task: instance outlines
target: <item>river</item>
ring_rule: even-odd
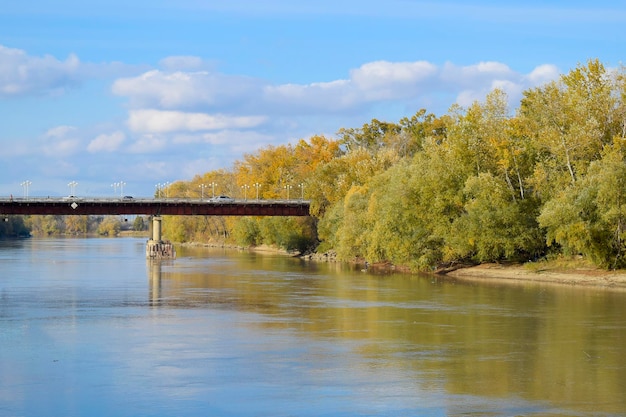
[[[340,264],[310,263],[284,256],[217,249],[178,247],[178,259],[159,263],[145,260],[145,240],[132,238],[90,239],[31,239],[0,242],[0,416],[17,417],[68,416],[576,416],[626,416],[626,292],[599,289],[549,286],[532,283],[520,285],[478,284],[417,275],[377,275]]]

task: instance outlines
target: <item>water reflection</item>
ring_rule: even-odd
[[[625,416],[626,366],[623,360],[626,350],[626,294],[569,287],[483,285],[437,279],[429,276],[373,275],[339,264],[313,264],[286,257],[232,251],[180,248],[177,260],[146,263],[143,239],[40,239],[0,249],[0,415],[41,416],[119,415],[334,416],[374,415],[379,416]]]
[[[162,264],[162,263],[167,261],[156,259],[147,259],[146,261],[149,283],[149,302],[151,306],[157,306],[160,304],[161,296]]]
[[[404,375],[412,374],[420,386],[470,398],[487,398],[511,401],[522,398],[535,406],[539,403],[582,413],[622,413],[626,411],[626,368],[622,359],[626,351],[625,296],[621,293],[565,287],[549,288],[534,284],[512,286],[496,284],[486,285],[441,280],[428,276],[376,276],[335,265],[306,264],[296,260],[250,254],[239,254],[232,257],[213,256],[209,253],[201,258],[190,256],[166,271],[153,267],[151,275],[153,302],[190,308],[207,307],[256,313],[249,325],[265,331],[288,331],[310,340],[349,342],[351,352],[361,358],[368,369],[391,369]],[[561,415],[561,411],[552,410],[553,415]],[[542,415],[546,413],[545,405],[541,405]]]

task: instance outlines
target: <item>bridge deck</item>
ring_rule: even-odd
[[[5,198],[0,200],[0,215],[136,215],[140,214],[157,216],[162,215],[204,215],[227,216],[309,216],[310,201],[306,200],[236,200],[224,202],[215,202],[196,199],[163,199],[141,198],[131,199],[109,198]]]

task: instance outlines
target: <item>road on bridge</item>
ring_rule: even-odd
[[[310,200],[239,200],[215,201],[195,199],[160,198],[90,198],[68,197],[59,198],[41,197],[29,197],[27,198],[0,198],[0,215],[149,215],[153,216],[170,215],[202,215],[225,216],[309,216]]]

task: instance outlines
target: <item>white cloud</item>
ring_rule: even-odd
[[[156,153],[160,152],[165,149],[168,143],[167,137],[149,133],[145,133],[147,134],[140,135],[136,141],[130,145],[129,150],[130,153],[144,154],[149,153]]]
[[[76,55],[70,54],[65,61],[61,61],[49,55],[41,57],[28,56],[23,50],[10,48],[0,45],[0,97],[7,97],[31,94],[52,94],[74,86],[78,83],[80,62]]]
[[[495,87],[503,88],[509,95],[511,105],[515,107],[522,91],[557,77],[559,73],[553,65],[541,65],[528,74],[519,73],[502,63],[490,61],[460,67],[448,62],[441,67],[426,61],[404,62],[374,61],[351,70],[348,78],[302,84],[291,83],[275,84],[247,77],[232,76],[206,71],[169,71],[153,70],[136,77],[118,79],[113,85],[113,93],[129,98],[132,110],[129,119],[129,126],[138,131],[165,132],[183,130],[217,130],[231,127],[221,118],[208,114],[264,114],[273,119],[297,116],[312,116],[362,113],[373,106],[391,102],[409,109],[432,106],[447,108],[457,99],[462,106],[474,100],[480,100]],[[162,66],[177,68],[204,64],[201,60],[190,57],[173,57],[164,59]],[[173,111],[157,113],[155,109]],[[437,113],[437,109],[427,109]]]
[[[44,135],[40,150],[37,150],[37,152],[41,151],[44,155],[57,158],[65,157],[77,153],[80,149],[81,143],[80,139],[76,136],[77,132],[76,128],[72,126],[58,126],[48,130]]]
[[[425,61],[407,62],[394,63],[385,61],[377,61],[362,65],[360,68],[351,71],[351,79],[355,86],[360,89],[366,91],[370,91],[382,89],[387,90],[390,86],[394,86],[400,93],[400,89],[408,87],[412,89],[415,85],[435,75],[438,68],[434,65]]]
[[[61,125],[63,126],[58,126],[48,129],[44,135],[45,138],[61,138],[65,137],[72,132],[73,132],[77,130],[77,128],[73,126]]]
[[[228,116],[220,114],[213,115],[202,113],[188,113],[177,111],[166,111],[150,109],[144,110],[134,110],[129,113],[128,125],[131,130],[138,132],[165,133],[169,132],[190,131],[217,130],[233,128],[250,128],[258,126],[265,121],[265,117],[253,116]]]
[[[113,94],[129,97],[133,106],[138,107],[156,107],[164,109],[191,109],[201,107],[219,106],[222,108],[234,104],[241,108],[249,98],[259,93],[258,85],[260,82],[248,77],[236,76],[230,76],[203,71],[183,72],[185,71],[165,72],[158,70],[152,70],[135,77],[117,79],[113,84],[112,88]]]
[[[504,64],[493,62],[481,62],[477,64],[465,66],[456,66],[448,61],[441,69],[438,78],[439,80],[438,87],[441,87],[443,83],[448,84],[451,89],[460,86],[477,86],[481,88],[488,87],[493,79],[504,79],[517,80],[521,79],[521,74],[516,73]]]
[[[131,72],[135,73],[139,70],[145,70],[145,66],[129,65],[120,62],[100,63],[84,63],[74,54],[70,54],[64,61],[50,55],[38,56],[28,55],[25,51],[0,45],[0,98],[18,97],[32,95],[39,96],[43,95],[56,96],[60,95],[69,89],[78,87],[82,82],[94,78],[113,78]]]
[[[526,89],[540,85],[558,77],[558,72],[553,65],[542,65],[536,68],[528,75],[516,72],[504,64],[496,62],[481,62],[477,64],[460,67],[450,63],[444,65],[435,84],[435,88],[442,90],[446,89],[456,94],[456,104],[466,107],[477,101],[483,100],[487,94],[495,88],[499,88],[507,93],[509,100],[509,107],[516,108],[522,96],[522,92]]]
[[[120,131],[117,131],[110,134],[101,134],[91,141],[87,147],[87,150],[92,153],[99,152],[112,152],[118,150],[120,146],[124,141],[126,137],[124,133]]]
[[[545,64],[537,67],[529,74],[525,77],[528,81],[529,86],[538,86],[557,79],[560,74],[557,67],[553,65],[549,64]]]

